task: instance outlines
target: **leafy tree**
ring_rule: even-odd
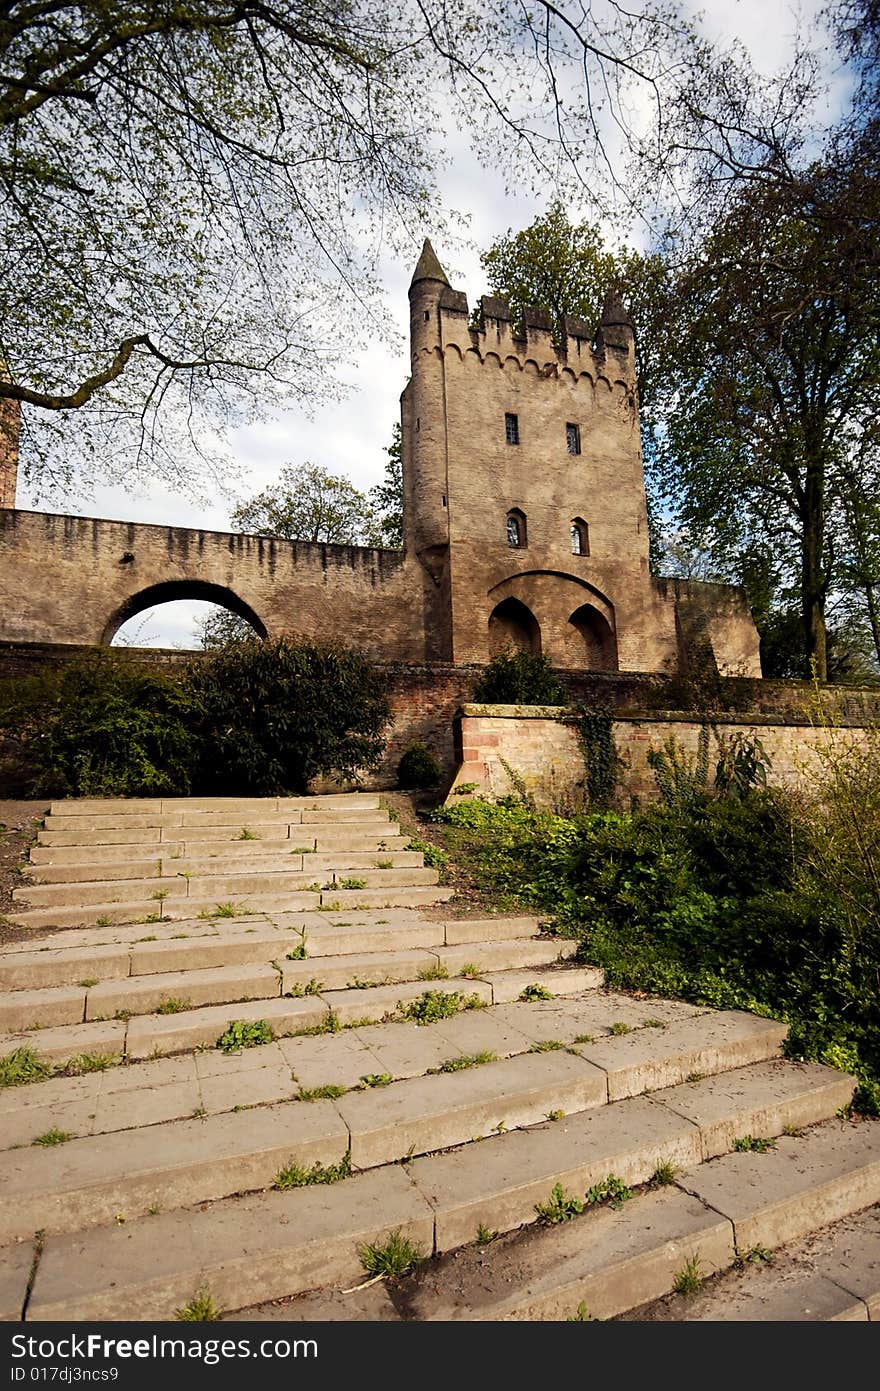
[[[250,500],[239,505],[232,513],[233,524],[240,530],[260,535],[301,541],[359,545],[369,544],[373,533],[373,515],[368,499],[347,478],[332,474],[320,466],[308,462],[297,466],[289,465],[282,469],[278,486],[265,489]]]
[[[688,41],[688,26],[664,5],[635,17],[612,5],[590,8],[541,0],[527,8],[495,0],[344,0],[85,0],[45,4],[11,0],[0,8],[0,176],[3,186],[0,354],[7,365],[0,396],[25,404],[25,458],[32,477],[63,488],[74,475],[162,474],[184,480],[193,460],[202,467],[214,428],[281,398],[326,395],[327,344],[350,332],[351,312],[377,309],[375,258],[384,240],[409,251],[433,201],[431,154],[423,132],[453,118],[467,127],[481,151],[543,184],[569,166],[588,187],[590,163],[603,157],[603,127],[594,102],[600,88],[619,120],[626,109],[617,86],[634,84],[657,98],[672,52]],[[559,85],[572,88],[560,127]]]
[[[373,532],[376,539],[371,543],[392,548],[402,548],[404,540],[403,487],[401,425],[395,421],[392,436],[392,441],[385,451],[387,456],[383,480],[371,488],[369,494],[374,516]]]
[[[230,610],[217,606],[203,617],[196,625],[196,636],[202,649],[211,651],[226,647],[233,643],[259,641],[258,634],[245,619]]]

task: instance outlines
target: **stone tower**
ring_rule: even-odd
[[[434,659],[462,663],[483,663],[507,645],[546,653],[556,665],[570,668],[660,670],[676,666],[676,606],[651,578],[648,566],[649,543],[635,382],[634,334],[630,318],[616,294],[607,298],[597,330],[580,319],[567,318],[565,343],[554,345],[548,313],[528,308],[522,325],[515,324],[505,300],[483,297],[478,328],[472,328],[466,296],[452,289],[429,241],[425,243],[410,287],[412,376],[402,398],[406,547],[424,575],[426,618],[434,630]]]

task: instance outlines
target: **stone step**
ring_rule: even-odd
[[[239,831],[252,820],[258,825],[293,825],[319,821],[329,824],[358,824],[371,825],[390,820],[387,810],[376,805],[371,807],[360,804],[351,806],[341,804],[312,806],[306,802],[286,807],[269,807],[258,804],[222,804],[210,810],[184,806],[165,811],[149,813],[99,813],[72,815],[64,811],[47,815],[43,823],[46,832],[131,829],[137,831],[149,828],[230,828]]]
[[[145,972],[133,969],[132,974],[84,985],[14,990],[0,997],[0,1029],[10,1033],[66,1024],[111,1019],[120,1015],[152,1013],[171,1000],[188,1009],[212,1004],[296,994],[316,985],[325,993],[353,990],[359,1001],[361,983],[380,987],[392,982],[414,982],[425,976],[427,989],[443,981],[431,981],[429,973],[454,965],[462,956],[462,948],[402,949],[399,939],[405,934],[398,930],[394,949],[290,960],[285,957],[293,939],[282,940],[278,932],[249,948],[249,938],[244,939],[242,956],[251,956],[234,964],[204,965],[204,946],[190,946],[186,967],[177,962],[172,969]],[[578,944],[547,939],[481,944],[471,950],[475,967],[481,959],[492,981],[497,971],[509,970],[517,977],[520,966],[546,966],[575,952]],[[157,966],[163,954],[152,943],[131,950],[131,967]],[[340,930],[333,934],[333,946],[350,946]],[[180,947],[180,943],[165,943],[162,947]],[[577,983],[584,973],[576,972]]]
[[[49,815],[82,816],[128,816],[180,811],[221,812],[232,810],[239,812],[299,810],[305,808],[310,810],[324,806],[376,809],[380,806],[378,794],[365,793],[338,793],[282,797],[197,797],[69,799],[51,802]]]
[[[192,876],[287,873],[301,872],[314,878],[335,871],[342,875],[361,870],[423,868],[423,854],[417,851],[331,852],[310,852],[306,854],[291,851],[253,854],[240,849],[223,855],[193,858],[160,855],[152,858],[127,860],[104,864],[35,864],[27,866],[26,877],[34,885],[54,885],[134,879],[138,880],[186,875]]]
[[[227,814],[178,813],[154,817],[104,818],[47,817],[38,835],[38,844],[57,845],[93,845],[125,843],[142,844],[185,839],[210,841],[247,840],[251,836],[258,838],[291,838],[302,828],[334,829],[381,835],[382,829],[392,823],[384,810],[349,811],[324,809],[323,810],[266,814],[250,820]]]
[[[329,1284],[353,1285],[359,1282],[358,1247],[366,1240],[381,1241],[397,1229],[430,1255],[435,1246],[436,1195],[425,1185],[425,1159],[407,1166],[389,1165],[328,1186],[225,1199],[196,1208],[137,1219],[127,1212],[124,1227],[108,1224],[88,1231],[55,1235],[51,1228],[68,1210],[53,1198],[39,1212],[49,1227],[27,1314],[32,1319],[113,1319],[136,1310],[138,1319],[166,1319],[206,1284],[221,1307],[230,1310]],[[558,1227],[535,1232],[517,1246],[518,1268],[502,1263],[502,1249],[461,1251],[457,1262],[429,1272],[407,1294],[418,1316],[460,1318],[526,1317],[525,1304],[539,1317],[572,1316],[586,1290],[602,1318],[621,1311],[636,1294],[662,1292],[693,1249],[700,1251],[706,1272],[728,1265],[734,1258],[735,1233],[728,1215],[711,1210],[685,1190],[674,1187],[643,1194],[616,1211],[605,1208]],[[661,1104],[639,1098],[524,1131],[509,1132],[458,1151],[478,1156],[487,1148],[514,1152],[531,1136],[545,1136],[550,1150],[568,1126],[586,1127],[580,1147],[568,1142],[583,1183],[599,1181],[618,1166],[646,1179],[663,1156],[699,1156],[700,1130]],[[870,1145],[839,1147],[832,1168],[837,1207],[845,1206],[878,1185],[864,1176],[877,1168],[880,1141],[875,1130]],[[116,1181],[86,1168],[84,1152],[80,1159],[95,1210],[112,1208],[111,1196],[100,1197],[97,1190]],[[530,1180],[521,1156],[511,1160],[510,1189]],[[314,1103],[323,1109],[313,1143],[324,1144],[331,1103]],[[137,1174],[141,1204],[154,1192],[159,1206],[163,1195]],[[800,1185],[801,1213],[807,1222],[809,1181]],[[474,1288],[476,1259],[482,1268],[485,1290]],[[41,1175],[44,1190],[52,1192],[49,1173]],[[556,1174],[568,1173],[563,1153]],[[646,1113],[659,1112],[643,1130]]]
[[[654,1321],[759,1321],[764,1322],[880,1320],[880,1206],[874,1206],[813,1233],[774,1252],[756,1254],[708,1282],[691,1295],[672,1294],[621,1316],[625,1320]]]
[[[0,945],[0,970],[14,972],[21,962],[24,968],[31,959],[54,963],[52,969],[62,970],[64,961],[85,949],[147,948],[172,942],[209,943],[280,933],[285,944],[289,934],[313,933],[317,954],[369,950],[373,930],[381,935],[385,929],[411,929],[417,935],[409,945],[456,945],[464,929],[476,928],[470,939],[489,942],[535,937],[541,931],[538,919],[531,917],[489,918],[476,921],[425,917],[421,910],[406,908],[329,912],[254,914],[235,919],[184,919],[155,924],[123,923],[98,928],[72,929],[44,936],[34,935]],[[75,983],[84,976],[101,974],[81,970],[74,964],[69,975],[51,979],[0,977],[7,988],[30,988],[42,985]],[[383,938],[380,950],[393,949],[393,941]],[[356,945],[346,948],[345,943],[349,939]],[[431,933],[429,940],[424,937],[425,929]]]
[[[428,1282],[415,1299],[415,1314],[437,1319],[563,1319],[573,1317],[582,1305],[593,1318],[609,1318],[668,1293],[686,1261],[696,1259],[699,1278],[730,1267],[739,1251],[744,1257],[759,1247],[770,1250],[880,1201],[880,1124],[829,1120],[798,1137],[779,1137],[776,1148],[766,1153],[731,1153],[683,1173],[673,1187],[640,1196],[616,1212],[608,1209],[541,1233],[527,1245],[518,1242],[516,1278],[499,1279],[506,1264],[499,1248],[477,1273],[456,1262],[455,1284]]]
[[[239,916],[273,913],[304,913],[320,909],[328,911],[427,906],[447,901],[455,894],[452,887],[435,885],[431,887],[417,887],[353,890],[333,889],[319,893],[291,890],[285,893],[261,893],[237,894],[231,905]],[[148,898],[139,901],[95,903],[88,907],[44,907],[25,910],[9,915],[9,921],[18,926],[34,929],[73,927],[83,925],[108,926],[114,923],[150,924],[179,921],[192,914],[216,915],[217,908],[226,907],[215,899],[176,896],[162,901],[160,915],[157,900]]]
[[[490,1174],[499,1183],[498,1156],[503,1156],[502,1179],[492,1201],[492,1225],[500,1231],[529,1218],[538,1190],[539,1156],[532,1152],[520,1174],[516,1200],[509,1195],[515,1144],[499,1149],[498,1135],[536,1124],[555,1113],[582,1117],[552,1136],[553,1170],[576,1155],[579,1164],[587,1149],[582,1112],[605,1106],[609,1093],[609,1072],[576,1053],[562,1049],[521,1056],[347,1093],[334,1102],[295,1103],[206,1118],[202,1125],[179,1121],[71,1141],[39,1152],[15,1150],[0,1155],[0,1230],[18,1240],[33,1231],[68,1231],[113,1220],[115,1212],[141,1217],[164,1191],[163,1206],[181,1206],[268,1186],[285,1161],[336,1163],[348,1151],[353,1168],[371,1168],[458,1145],[467,1146],[455,1156],[439,1155],[412,1165],[412,1176],[434,1205],[438,1250],[473,1236],[475,1222],[465,1238],[449,1237],[477,1214],[464,1201],[476,1174],[482,1185]],[[513,1200],[523,1201],[523,1175],[531,1201],[523,1217],[510,1222]],[[248,1134],[275,1135],[275,1145],[267,1146],[246,1144]],[[678,1116],[673,1127],[695,1129],[694,1123]],[[317,1154],[308,1146],[317,1138],[325,1147]],[[324,1117],[320,1128],[312,1125],[315,1116]],[[534,1142],[538,1131],[522,1132]],[[654,1039],[662,1057],[663,1040]],[[496,1135],[494,1150],[486,1137]],[[307,1142],[300,1146],[300,1126]]]
[[[140,902],[148,898],[183,898],[224,900],[227,896],[283,892],[289,889],[318,891],[339,888],[399,888],[432,885],[439,881],[437,869],[420,867],[423,858],[419,855],[415,866],[400,868],[372,868],[348,874],[340,870],[319,871],[310,867],[306,871],[290,868],[192,874],[172,870],[164,876],[154,874],[154,878],[114,879],[29,885],[13,889],[13,900],[22,906],[41,907],[88,906],[92,904]]]
[[[212,1113],[292,1099],[302,1088],[359,1087],[367,1074],[399,1080],[435,1072],[451,1060],[516,1056],[531,1051],[544,1035],[532,1005],[504,1006],[505,1023],[495,1023],[493,1010],[467,1011],[425,1026],[402,1022],[376,1024],[313,1037],[288,1037],[232,1054],[210,1050],[145,1061],[71,1077],[61,1076],[0,1092],[0,1149],[29,1143],[52,1129],[79,1136],[191,1117],[197,1109]],[[632,1002],[626,997],[593,993],[564,1001],[569,1010],[564,1032],[557,1029],[570,1048],[586,1022],[597,1033],[608,1034],[613,1023]],[[668,1001],[643,1002],[631,1016],[634,1026],[648,1028],[658,1008],[676,1017]],[[65,1030],[43,1032],[59,1037]],[[102,1027],[86,1024],[85,1031]]]
[[[246,854],[255,860],[265,855],[296,853],[351,853],[378,854],[386,849],[398,852],[407,841],[397,823],[391,822],[377,829],[378,834],[353,830],[350,835],[345,827],[318,828],[320,834],[314,835],[312,826],[306,832],[283,838],[244,840],[237,838],[207,841],[189,839],[165,840],[158,843],[126,843],[83,845],[35,844],[30,851],[30,866],[56,866],[86,864],[109,865],[147,856],[178,858],[222,859],[228,855]]]

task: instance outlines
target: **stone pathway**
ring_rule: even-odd
[[[372,796],[357,794],[327,798],[59,803],[41,831],[15,920],[33,934],[0,950],[0,1052],[45,1072],[42,1079],[0,1090],[0,1317],[7,1319],[167,1318],[205,1288],[223,1311],[292,1318],[554,1318],[619,1316],[668,1295],[688,1261],[703,1277],[727,1270],[757,1248],[775,1249],[880,1202],[880,1125],[834,1119],[852,1094],[852,1080],[832,1069],[780,1060],[785,1027],[764,1018],[606,992],[600,970],[571,961],[573,943],[543,936],[532,918],[452,919],[439,906],[448,894]],[[398,1232],[435,1259],[404,1285],[341,1294],[364,1280],[358,1248]],[[876,1221],[859,1247],[859,1307],[876,1312],[879,1284]],[[638,1192],[619,1208],[583,1202],[610,1174]],[[535,1220],[558,1184],[556,1207],[586,1205],[583,1214],[553,1226]]]

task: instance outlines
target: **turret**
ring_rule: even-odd
[[[438,584],[449,541],[446,419],[440,307],[443,298],[452,294],[449,283],[430,242],[426,239],[409,288],[412,378],[402,396],[402,420],[405,546],[414,551]]]

